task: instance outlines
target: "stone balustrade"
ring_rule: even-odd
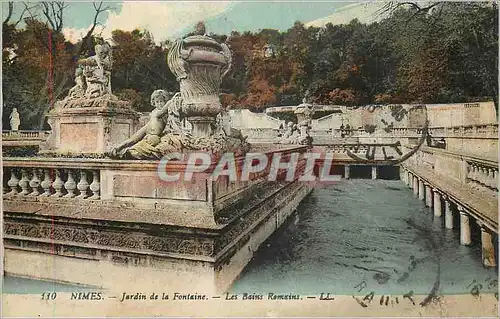
[[[44,140],[50,133],[50,131],[31,131],[26,130],[22,131],[2,131],[2,140],[20,140],[33,139],[37,139]]]
[[[362,152],[367,150],[368,146],[355,143],[342,143],[344,144],[339,144],[319,145],[325,147],[324,151],[336,153],[343,154],[347,153],[348,149],[350,151]]]
[[[345,130],[337,129],[311,129],[309,133],[313,139],[313,144],[332,144],[338,142],[341,138],[344,143],[350,143],[346,139],[356,142],[360,139],[387,139],[399,140],[404,139],[418,139],[422,134],[422,128],[408,127],[396,127],[387,132],[380,129],[371,134],[362,128]],[[488,125],[476,125],[445,127],[432,127],[428,129],[428,133],[435,139],[444,138],[447,140],[448,148],[459,150],[465,150],[471,147],[462,145],[462,140],[476,139],[480,139],[484,140],[482,145],[488,143],[488,153],[493,146],[489,148],[489,144],[496,143],[498,132],[498,124],[490,124]],[[274,143],[282,131],[278,129],[264,128],[251,128],[247,129],[242,129],[242,134],[248,136],[248,141],[267,143]]]
[[[89,199],[94,200],[100,199],[100,171],[74,168],[44,168],[22,167],[4,167],[3,172],[6,177],[10,177],[7,181],[7,187],[4,187],[6,198],[19,197],[27,196],[28,197],[49,197],[56,198],[60,197],[69,198]]]
[[[497,138],[498,134],[498,124],[488,124],[486,125],[470,125],[464,126],[442,127],[433,127],[429,128],[429,134],[434,137],[444,138],[449,137],[456,137],[479,138]]]
[[[467,160],[467,181],[472,187],[479,188],[486,188],[498,192],[498,167],[491,164],[473,160]]]

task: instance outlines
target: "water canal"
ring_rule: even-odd
[[[410,189],[399,180],[378,180],[352,179],[342,181],[337,184],[315,189],[301,204],[296,215],[278,232],[264,244],[231,289],[233,293],[253,292],[258,293],[270,292],[312,294],[327,292],[335,294],[359,294],[373,291],[377,294],[404,294],[412,291],[416,294],[428,294],[435,285],[439,294],[455,294],[468,293],[476,283],[481,283],[483,291],[496,291],[497,270],[482,267],[481,250],[478,228],[473,233],[473,246],[460,246],[459,229],[445,230],[443,218],[435,218],[431,210],[415,197]]]

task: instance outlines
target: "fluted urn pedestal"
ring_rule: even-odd
[[[176,41],[169,53],[167,60],[170,69],[176,76],[179,82],[182,101],[181,111],[192,126],[192,139],[185,144],[189,144],[191,150],[203,150],[218,154],[225,152],[234,152],[240,154],[245,153],[249,146],[239,131],[232,129],[225,129],[219,116],[223,110],[219,97],[220,87],[223,78],[230,68],[231,62],[231,53],[226,44],[221,44],[206,35],[194,35]]]

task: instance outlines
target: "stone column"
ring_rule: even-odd
[[[484,226],[484,224],[480,224],[481,230],[482,253],[482,257],[483,265],[489,267],[494,267],[496,266],[495,255],[494,247],[492,241],[492,236],[491,231]]]
[[[344,168],[344,177],[345,179],[349,179],[350,177],[350,165],[345,165]]]
[[[464,210],[462,206],[458,206],[458,210],[460,214],[460,241],[461,245],[470,245],[471,243],[471,231],[470,227],[469,216]]]
[[[437,189],[434,189],[434,216],[440,217],[442,214],[442,210],[441,197]]]
[[[424,200],[425,195],[424,194],[425,190],[424,189],[424,184],[423,180],[419,180],[418,185],[418,197],[420,200]]]
[[[418,184],[419,186],[418,178],[415,176],[413,176],[413,191],[414,195],[418,196],[418,191],[419,187]]]
[[[425,184],[425,191],[426,189],[425,198],[426,206],[431,207],[432,207],[432,191],[431,186],[427,184],[426,186]]]
[[[373,181],[375,179],[377,179],[377,166],[372,166],[372,177]]]
[[[453,216],[450,205],[450,202],[448,198],[446,198],[445,201],[445,228],[448,229],[453,229]]]

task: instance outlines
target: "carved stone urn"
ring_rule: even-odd
[[[209,136],[213,133],[212,128],[217,116],[223,109],[219,99],[219,92],[222,79],[229,70],[231,63],[231,53],[226,44],[221,44],[209,37],[204,35],[193,35],[176,41],[170,50],[167,59],[168,66],[175,76],[180,84],[180,90],[183,101],[181,110],[193,127],[192,134],[198,137],[204,137]]]

